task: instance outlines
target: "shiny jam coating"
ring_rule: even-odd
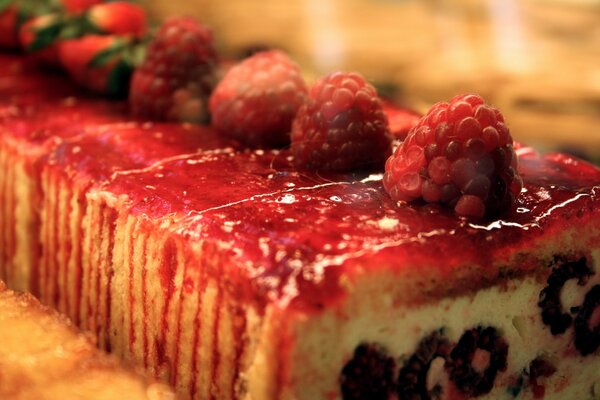
[[[194,128],[187,131],[180,125],[143,126],[125,123],[129,118],[114,111],[115,103],[78,97],[70,101],[81,106],[73,118],[61,120],[64,112],[48,106],[65,100],[64,93],[74,89],[67,85],[53,94],[53,81],[30,73],[18,75],[27,66],[2,71],[0,110],[5,135],[26,143],[40,143],[67,130],[77,135],[46,155],[57,168],[87,175],[96,187],[127,198],[123,212],[147,216],[158,224],[166,216],[176,221],[170,232],[185,244],[201,241],[218,250],[224,261],[215,273],[228,278],[232,288],[259,301],[276,301],[286,305],[319,309],[344,295],[342,280],[354,272],[383,268],[399,273],[407,272],[449,279],[460,265],[471,264],[492,281],[499,275],[492,267],[516,252],[527,252],[531,245],[553,236],[569,227],[600,223],[600,170],[586,163],[560,154],[540,155],[526,148],[518,148],[519,170],[524,182],[524,190],[510,209],[495,219],[477,223],[457,217],[449,210],[420,202],[399,208],[383,189],[381,175],[328,175],[298,170],[289,151],[239,150],[239,146],[220,142],[211,129]],[[10,115],[10,109],[32,109],[33,120],[25,114]],[[524,264],[518,267],[525,270],[537,266]],[[98,141],[106,140],[104,150],[98,145]],[[39,139],[33,132],[47,132]],[[48,121],[55,121],[49,130]]]

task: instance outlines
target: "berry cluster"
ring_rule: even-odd
[[[455,384],[458,389],[469,397],[476,397],[490,392],[493,387],[497,373],[506,369],[507,365],[508,345],[493,327],[477,327],[464,333],[452,351],[445,368],[449,373],[450,378]],[[478,358],[482,359],[487,355],[487,360],[480,365],[475,365],[478,354],[484,354]]]
[[[428,378],[432,364],[436,359],[440,359],[444,365],[447,360],[451,350],[451,344],[441,331],[435,331],[423,339],[419,344],[417,349],[405,363],[400,371],[397,386],[397,392],[400,399],[434,399],[443,398],[443,394],[444,390],[443,383],[438,381],[428,384]]]
[[[395,370],[395,361],[384,353],[386,352],[377,345],[369,344],[361,344],[355,350],[352,360],[346,364],[341,373],[340,382],[342,394],[344,400],[362,400],[366,399],[375,400],[387,400],[393,391],[393,382]]]
[[[79,84],[89,89],[102,94],[117,95],[126,93],[130,76],[147,29],[146,15],[144,9],[139,5],[124,1],[105,2],[98,0],[62,0],[58,2],[47,0],[4,1],[0,9],[0,47],[21,48],[31,53],[33,57],[43,64],[63,68]]]
[[[461,216],[482,217],[486,215],[494,215],[509,208],[522,188],[522,181],[517,172],[517,159],[513,146],[513,141],[502,115],[498,110],[486,104],[482,98],[476,95],[455,96],[449,103],[437,103],[429,111],[409,133],[406,139],[388,160],[385,167],[384,186],[394,200],[409,202],[420,198],[427,202],[447,204]]]
[[[547,286],[540,292],[538,304],[541,310],[542,322],[549,327],[552,335],[563,335],[572,325],[574,329],[574,341],[576,349],[584,356],[594,353],[600,346],[600,285],[593,286],[587,293],[581,305],[565,310],[561,302],[561,291],[568,280],[576,280],[579,286],[584,286],[595,273],[589,265],[586,257],[573,261],[558,259],[547,281]]]
[[[9,47],[16,43],[34,54],[42,62],[59,65],[78,83],[96,92],[113,95],[129,94],[129,103],[132,114],[142,119],[211,123],[217,131],[251,147],[280,147],[289,145],[297,168],[321,171],[344,172],[379,170],[385,165],[384,186],[393,200],[408,202],[420,199],[426,202],[446,204],[460,215],[474,217],[493,216],[509,208],[522,188],[512,139],[501,113],[476,95],[457,96],[447,103],[436,104],[420,120],[417,113],[392,107],[380,99],[375,88],[358,73],[336,72],[319,79],[308,89],[299,67],[282,51],[266,50],[254,54],[229,69],[218,83],[220,63],[213,42],[212,31],[191,18],[172,18],[162,25],[151,40],[147,37],[146,15],[139,5],[123,1],[83,0],[62,0],[60,5],[50,0],[10,0],[0,5],[0,45]],[[401,142],[392,155],[392,142],[394,138]]]
[[[465,331],[454,347],[441,331],[436,331],[427,336],[420,342],[416,351],[405,361],[398,374],[397,382],[393,385],[394,359],[387,356],[381,348],[373,344],[362,344],[355,349],[354,357],[343,367],[340,378],[340,386],[343,400],[364,399],[393,399],[393,388],[398,399],[419,399],[423,400],[445,398],[449,395],[448,381],[441,378],[442,373],[446,375],[462,398],[475,397],[488,393],[492,390],[496,375],[507,368],[508,344],[494,327],[478,327]]]

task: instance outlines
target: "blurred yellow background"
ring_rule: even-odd
[[[340,69],[359,71],[400,104],[424,111],[433,103],[466,92],[480,93],[504,112],[514,137],[543,150],[571,148],[596,157],[600,157],[600,0],[186,0],[148,0],[146,4],[157,21],[171,15],[193,15],[213,27],[218,48],[226,57],[238,57],[253,48],[276,47],[288,51],[313,77]]]

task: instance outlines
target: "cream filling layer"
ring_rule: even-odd
[[[375,343],[383,347],[397,362],[399,368],[417,349],[420,341],[434,331],[441,329],[450,342],[456,344],[465,330],[480,326],[496,328],[509,345],[506,371],[498,373],[494,382],[494,389],[480,399],[496,399],[533,398],[532,392],[523,373],[536,357],[543,357],[553,363],[557,371],[552,377],[540,379],[545,387],[545,399],[593,399],[594,387],[600,385],[600,352],[583,357],[574,346],[574,329],[572,325],[563,335],[552,335],[549,328],[542,322],[539,295],[547,283],[531,278],[510,281],[507,285],[493,287],[468,295],[443,299],[435,303],[418,306],[394,305],[394,298],[376,288],[387,285],[392,276],[369,277],[354,290],[340,310],[332,310],[316,316],[306,316],[297,323],[293,336],[295,342],[292,361],[291,389],[283,398],[310,399],[323,398],[340,400],[339,379],[341,370],[351,357],[356,347],[362,343]],[[582,304],[586,293],[593,285],[600,284],[600,273],[598,272],[583,286],[565,284],[560,297],[568,300],[569,306]],[[592,258],[598,263],[600,252],[596,251]],[[519,377],[525,379],[525,385],[519,385]]]

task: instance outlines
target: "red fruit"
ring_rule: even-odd
[[[48,14],[41,16],[32,18],[22,25],[19,32],[21,47],[27,51],[32,52],[36,60],[47,65],[55,66],[59,66],[59,59],[57,43],[60,32],[63,22],[59,14]]]
[[[161,120],[169,120],[199,122],[206,121],[208,114],[206,110],[207,99],[214,86],[217,59],[213,44],[213,37],[211,31],[192,18],[171,18],[162,25],[153,41],[149,45],[145,62],[135,72],[132,79],[129,101],[132,113],[139,117]]]
[[[131,67],[124,59],[123,54],[129,44],[128,40],[117,36],[109,36],[89,35],[81,38],[64,41],[59,46],[59,55],[61,63],[75,81],[81,85],[96,92],[111,95],[120,95],[127,91],[129,77],[131,73]]]
[[[75,14],[81,13],[87,10],[94,5],[103,3],[103,0],[60,0],[64,8],[68,13]]]
[[[280,146],[289,143],[289,134],[292,121],[298,109],[306,99],[307,89],[298,66],[281,51],[273,50],[257,53],[230,69],[215,89],[210,99],[209,105],[212,116],[212,124],[221,132],[251,146]]]
[[[311,89],[307,101],[299,110],[292,126],[291,147],[297,166],[315,169],[341,172],[346,171],[372,169],[382,167],[386,158],[391,154],[391,137],[387,119],[376,91],[362,76],[356,73],[337,72],[320,79]]]
[[[89,10],[87,14],[88,21],[97,29],[103,33],[108,34],[123,35],[121,36],[130,35],[137,38],[143,37],[146,32],[146,15],[145,11],[141,6],[127,2],[121,1],[116,1],[110,3],[94,5]]]
[[[19,40],[18,36],[19,24],[19,18],[18,11],[15,5],[10,5],[0,11],[0,48],[15,49],[19,47]]]
[[[454,208],[458,215],[480,217],[496,214],[509,208],[522,188],[522,181],[517,172],[517,159],[513,146],[513,141],[502,115],[497,109],[484,103],[481,97],[474,95],[455,96],[449,103],[439,103],[433,106],[409,133],[406,139],[388,160],[383,182],[388,193],[395,201],[412,201],[422,197],[426,202],[444,203]]]

